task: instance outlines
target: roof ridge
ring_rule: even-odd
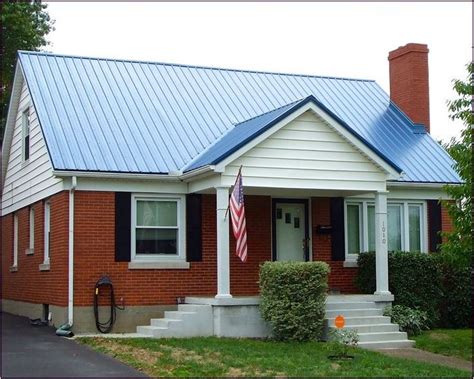
[[[240,122],[234,124],[234,128],[242,124],[246,123],[250,121],[266,115],[279,110],[285,107],[291,106],[296,104],[308,98],[308,97],[312,97],[312,95],[308,95],[307,97],[301,98],[291,102],[265,112]]]
[[[36,51],[18,50],[18,54],[51,56],[72,58],[94,60],[122,62],[159,65],[166,66],[171,66],[213,70],[220,71],[226,71],[261,74],[276,75],[290,76],[314,78],[340,80],[346,81],[375,82],[375,80],[371,79],[367,79],[343,77],[318,75],[290,73],[257,70],[252,70],[229,68],[215,67],[198,65],[194,65],[162,62],[146,60],[139,60],[115,58],[100,57],[96,57],[62,54],[43,51]]]

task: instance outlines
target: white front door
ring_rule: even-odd
[[[274,220],[274,236],[273,240],[274,244],[274,258],[279,261],[306,261],[308,256],[308,242],[307,211],[307,202],[304,200],[299,201],[297,200],[285,202],[284,200],[280,201],[274,200],[274,210],[273,214]]]

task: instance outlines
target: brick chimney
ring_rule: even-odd
[[[403,111],[404,111],[413,122],[423,124],[428,133],[430,132],[429,95],[428,48],[426,44],[409,43],[390,52],[388,58],[389,62],[390,82],[390,96],[392,101]]]

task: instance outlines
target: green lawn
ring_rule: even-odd
[[[169,339],[126,339],[80,338],[79,342],[86,344],[97,350],[112,356],[130,365],[151,376],[369,376],[376,377],[399,376],[427,376],[434,377],[459,376],[468,377],[471,373],[436,365],[404,360],[361,349],[355,349],[351,352],[355,355],[354,361],[333,361],[327,358],[331,354],[330,345],[323,342],[289,343],[261,340],[241,339],[211,338]]]
[[[412,337],[416,342],[416,347],[428,351],[445,355],[452,356],[471,361],[472,359],[472,329],[435,329],[433,330],[427,331],[418,336]]]

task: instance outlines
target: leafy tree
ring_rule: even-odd
[[[0,123],[0,142],[2,142],[12,85],[17,54],[17,50],[32,50],[36,51],[40,48],[49,44],[46,38],[47,34],[52,30],[54,21],[50,19],[50,17],[46,10],[47,6],[38,1],[23,2],[19,1],[2,1],[0,4],[0,12],[1,38],[2,42],[1,46],[0,73],[0,110],[1,114]]]
[[[461,266],[470,266],[471,262],[472,252],[473,231],[472,226],[472,159],[473,155],[472,134],[472,128],[474,119],[473,106],[473,100],[474,71],[472,62],[467,65],[468,77],[466,81],[458,80],[454,80],[453,89],[457,92],[458,98],[448,102],[448,107],[451,119],[457,119],[462,120],[465,126],[461,133],[460,139],[452,138],[450,142],[446,145],[447,150],[455,161],[454,167],[463,182],[461,185],[448,185],[444,188],[454,201],[444,201],[443,203],[452,219],[453,223],[453,231],[443,233],[446,240],[441,247],[444,254],[449,260]]]

